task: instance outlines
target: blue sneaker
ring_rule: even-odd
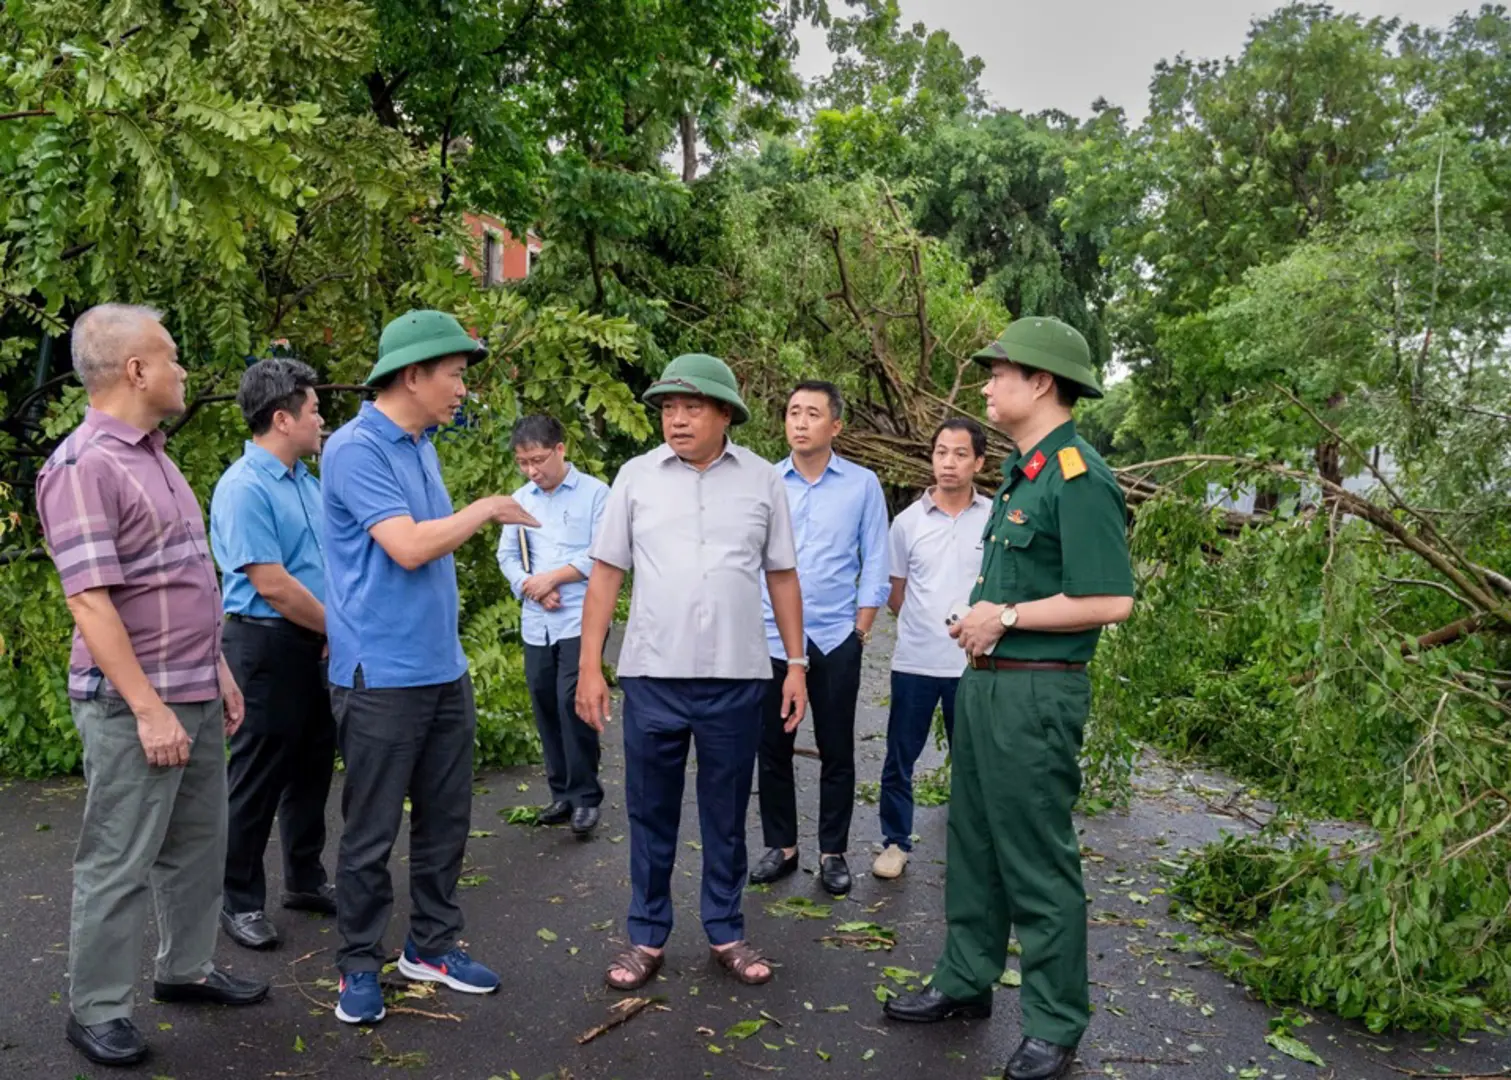
[[[339,999],[335,1016],[342,1022],[353,1024],[376,1024],[385,1018],[386,1011],[377,972],[357,972],[341,977]]]
[[[457,991],[476,994],[486,994],[496,991],[501,983],[499,977],[485,966],[475,961],[460,947],[438,956],[421,957],[411,939],[407,941],[397,966],[400,973],[411,980],[441,983]]]

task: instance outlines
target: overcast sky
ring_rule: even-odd
[[[1196,58],[1232,56],[1241,51],[1251,20],[1280,6],[1243,0],[1054,0],[900,0],[904,20],[946,30],[968,55],[979,55],[986,62],[982,82],[994,104],[1031,113],[1055,107],[1082,118],[1089,114],[1091,104],[1099,95],[1124,108],[1135,123],[1146,113],[1148,86],[1156,61],[1182,53]],[[1339,0],[1333,7],[1371,17],[1379,15],[1442,27],[1458,12],[1479,7],[1478,0]],[[802,49],[796,66],[809,78],[826,70],[830,58],[821,32],[810,30],[801,37]],[[831,10],[843,14],[843,0],[831,0]]]

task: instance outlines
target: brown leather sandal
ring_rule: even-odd
[[[722,949],[711,948],[711,954],[715,962],[727,970],[741,983],[752,986],[765,984],[771,980],[773,972],[773,964],[748,942],[742,940]],[[756,965],[764,965],[768,971],[763,975],[752,975],[748,969]]]
[[[605,982],[611,989],[628,992],[640,989],[655,977],[664,964],[664,953],[653,954],[639,947],[632,946],[613,960],[605,973]],[[617,981],[613,978],[614,972],[624,972],[632,976],[631,981]]]

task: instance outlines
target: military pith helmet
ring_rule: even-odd
[[[740,396],[734,374],[724,361],[706,354],[682,354],[669,363],[658,380],[643,393],[643,401],[655,406],[662,397],[677,394],[697,395],[730,405],[732,409],[731,425],[736,426],[749,420],[750,413]]]
[[[365,381],[369,385],[385,376],[411,365],[451,355],[466,355],[470,363],[486,355],[486,348],[467,333],[455,317],[448,313],[431,310],[412,310],[388,322],[380,336],[378,361]]]
[[[1024,316],[1011,324],[996,341],[975,353],[971,358],[989,369],[994,362],[1007,361],[1062,377],[1078,385],[1085,397],[1103,397],[1103,392],[1098,383],[1087,343],[1081,333],[1059,319],[1043,316]]]

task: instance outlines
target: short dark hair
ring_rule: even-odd
[[[1072,408],[1082,397],[1086,396],[1085,390],[1080,384],[1058,375],[1054,375],[1057,403],[1066,408]]]
[[[985,431],[977,421],[968,417],[953,417],[941,422],[935,430],[931,439],[931,450],[936,449],[940,435],[946,430],[963,431],[969,434],[974,455],[983,459],[986,455],[987,444]]]
[[[564,431],[561,424],[551,416],[538,414],[522,417],[517,420],[512,429],[510,446],[513,451],[532,446],[550,449],[565,442]]]
[[[842,395],[839,389],[834,383],[821,380],[804,380],[795,385],[789,394],[788,401],[789,407],[793,396],[800,392],[808,392],[821,393],[827,396],[832,418],[836,420],[842,419],[845,405]]]
[[[297,360],[275,357],[261,360],[249,367],[242,376],[235,399],[253,436],[265,435],[271,428],[276,411],[286,411],[297,418],[307,399],[307,391],[317,386],[319,378],[311,367]]]

